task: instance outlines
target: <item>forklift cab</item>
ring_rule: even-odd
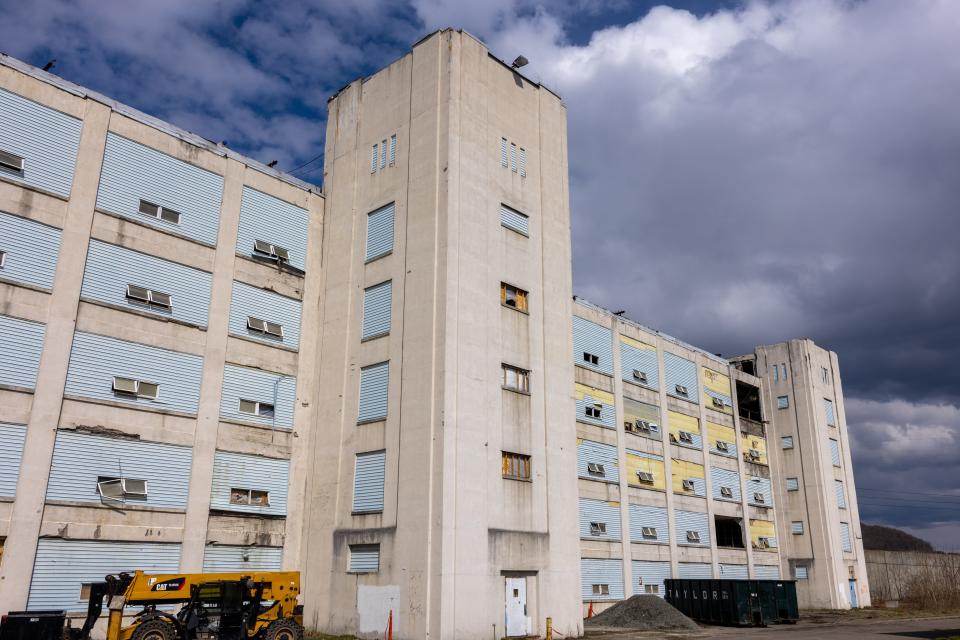
[[[255,618],[261,608],[260,595],[263,589],[256,589],[253,597],[249,597],[250,587],[241,581],[214,581],[193,586],[191,602],[181,611],[181,621],[187,633],[221,640],[241,639],[246,637],[245,623]]]

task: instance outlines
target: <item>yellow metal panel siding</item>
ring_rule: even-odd
[[[731,382],[729,376],[712,370],[706,367],[702,367],[704,385],[703,394],[703,401],[706,407],[728,414],[732,414],[732,399]],[[713,400],[715,398],[719,400],[724,404],[722,409],[714,405]]]
[[[665,469],[662,457],[631,450],[627,450],[626,458],[628,477],[628,483],[631,485],[651,489],[665,490],[666,486],[665,477]],[[654,477],[653,483],[641,483],[638,478],[637,473],[640,471],[652,473]]]
[[[672,411],[668,411],[668,431],[672,438],[670,439],[679,445],[698,449],[702,449],[702,437],[700,431],[700,423],[698,418]],[[679,433],[682,431],[687,432],[693,435],[692,443],[681,442]]]
[[[741,447],[746,460],[758,464],[769,465],[768,459],[766,440],[760,437],[741,433]],[[749,458],[749,453],[750,449],[756,449],[760,454],[759,459],[753,460]]]
[[[713,453],[730,457],[735,457],[737,454],[737,441],[736,432],[734,428],[721,425],[715,423],[707,422],[707,450]],[[717,444],[718,440],[727,443],[728,447],[728,451],[724,452],[717,449]]]
[[[703,465],[698,464],[674,458],[672,461],[672,486],[674,493],[685,495],[693,495],[705,497],[705,471]],[[694,480],[694,491],[688,491],[683,489],[683,480],[688,479]]]
[[[616,429],[614,397],[611,393],[581,384],[576,382],[575,389],[577,420]],[[600,420],[586,415],[586,408],[593,403],[598,403],[602,404]]]
[[[774,522],[770,521],[751,519],[749,528],[751,543],[755,548],[758,546],[758,539],[762,537],[769,539],[771,548],[774,549],[777,547],[776,534]]]

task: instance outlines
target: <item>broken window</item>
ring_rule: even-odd
[[[527,480],[531,479],[531,459],[529,455],[513,453],[504,451],[502,454],[502,474],[504,478]]]
[[[741,418],[759,423],[762,423],[762,412],[761,408],[759,388],[753,385],[748,384],[738,380],[736,383],[736,387],[738,406],[738,412]]]
[[[595,419],[599,420],[602,419],[602,404],[598,403],[593,404],[585,406],[585,413],[586,417]]]
[[[241,488],[231,488],[230,493],[230,504],[263,507],[269,506],[269,491]]]
[[[501,304],[524,312],[528,312],[528,292],[512,285],[505,283],[501,283]]]
[[[737,518],[722,516],[714,516],[717,541],[717,547],[738,548],[745,548],[741,519]]]
[[[588,352],[583,352],[583,361],[591,365],[595,366],[599,366],[599,356],[592,354]]]
[[[515,367],[506,364],[502,364],[502,387],[506,389],[517,391],[524,393],[529,393],[529,371]]]

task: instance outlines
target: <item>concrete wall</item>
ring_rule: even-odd
[[[865,566],[859,515],[837,355],[819,347],[806,338],[775,345],[758,347],[755,352],[756,374],[764,380],[763,393],[764,414],[770,419],[769,451],[775,499],[778,505],[778,537],[783,543],[783,577],[795,577],[797,564],[808,568],[808,579],[796,582],[800,607],[819,608],[847,608],[851,607],[850,580],[856,580],[858,606],[870,606],[869,580]],[[845,510],[837,507],[835,485],[837,479],[844,481],[847,503]],[[842,551],[840,523],[848,523],[851,535],[851,552]],[[838,440],[841,456],[840,467],[833,466],[829,439]],[[832,400],[836,426],[827,425],[824,398]],[[790,532],[793,521],[804,522],[804,533],[796,536]],[[798,478],[799,491],[786,491],[786,478]],[[783,449],[781,438],[792,435],[794,442],[793,449]],[[777,397],[788,397],[788,408],[778,408]]]
[[[900,552],[873,550],[866,550],[864,554],[871,599],[875,602],[897,602],[905,600],[912,600],[918,605],[931,592],[938,592],[944,597],[955,599],[958,588],[956,577],[960,568],[960,554],[919,552]]]
[[[492,58],[482,44],[463,32],[446,31],[426,37],[407,55],[376,74],[343,89],[330,103],[327,140],[326,314],[322,328],[320,423],[331,427],[318,432],[308,510],[306,564],[308,623],[331,631],[381,632],[391,608],[398,637],[501,637],[504,633],[504,592],[506,577],[526,577],[530,633],[541,633],[546,615],[564,635],[579,635],[575,440],[570,380],[571,283],[565,111],[558,98]],[[386,452],[385,504],[381,514],[351,514],[355,454],[382,449]],[[357,425],[359,370],[365,365],[390,360],[387,419]],[[388,336],[362,340],[363,289],[387,280],[392,281],[392,317]],[[367,214],[394,202],[395,236],[392,253],[367,262],[365,252]],[[379,543],[379,572],[347,573],[350,544]],[[501,474],[502,450],[531,456],[533,474],[529,482],[504,479]],[[526,177],[500,166],[500,137],[518,141],[526,153]],[[501,362],[531,370],[529,395],[501,389]],[[500,282],[508,282],[529,292],[527,313],[500,305]],[[529,216],[529,237],[502,227],[498,213],[503,203]],[[371,171],[372,146],[397,136],[396,163]]]

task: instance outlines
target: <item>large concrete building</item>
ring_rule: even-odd
[[[635,593],[663,593],[663,577],[797,577],[803,604],[842,607],[867,601],[859,526],[836,358],[804,340],[765,348],[731,362],[572,297],[565,109],[558,96],[496,58],[470,34],[446,29],[426,37],[395,63],[342,89],[329,103],[323,190],[11,58],[0,57],[0,612],[30,607],[83,610],[84,585],[118,570],[184,571],[282,568],[302,570],[308,626],[369,636],[381,634],[390,615],[398,638],[481,638],[544,634],[546,617],[564,637],[582,633],[582,615]],[[789,392],[775,373],[774,361],[790,367]],[[789,408],[773,409],[787,392]],[[794,434],[793,451],[779,444]]]

